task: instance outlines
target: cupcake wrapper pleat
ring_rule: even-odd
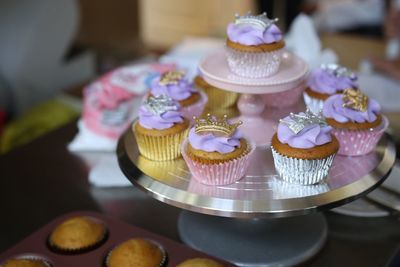
[[[145,157],[151,160],[158,160],[162,161],[175,159],[181,156],[180,147],[183,141],[186,137],[188,133],[188,129],[183,131],[172,135],[158,136],[151,136],[139,133],[135,130],[134,133],[138,146],[140,154]]]
[[[228,108],[234,106],[240,94],[236,93],[227,91],[210,86],[208,88],[204,88],[204,90],[208,96],[209,101],[208,99],[207,107],[211,108],[212,109],[223,109]]]
[[[321,110],[322,112],[324,102],[323,100],[317,99],[310,96],[306,93],[304,91],[303,95],[304,101],[306,105],[314,114],[318,114]]]
[[[385,125],[381,130],[377,131],[371,130],[353,130],[341,129],[333,128],[332,132],[338,140],[340,145],[338,153],[339,155],[354,156],[359,156],[367,154],[373,151],[383,134],[387,127]]]
[[[273,156],[275,168],[280,177],[285,181],[290,183],[306,185],[310,185],[318,183],[322,181],[328,174],[330,168],[333,162],[336,153],[322,159],[301,159],[289,157],[283,155],[279,153],[272,147],[271,148]]]
[[[248,168],[251,156],[255,150],[255,146],[253,144],[249,144],[251,149],[247,153],[240,157],[236,159],[231,160],[222,163],[212,164],[201,163],[193,160],[187,155],[185,150],[186,148],[187,140],[182,146],[182,155],[185,160],[190,171],[194,179],[195,179],[201,183],[208,185],[224,185],[231,184],[239,180],[244,177]]]
[[[273,75],[278,71],[281,60],[282,49],[266,52],[246,52],[240,51],[226,46],[226,53],[228,65],[232,72],[242,77],[255,78],[267,77]]]

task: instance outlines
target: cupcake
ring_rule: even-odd
[[[208,114],[206,119],[200,119],[196,118],[194,127],[190,129],[188,138],[182,146],[182,154],[194,178],[201,183],[209,185],[220,185],[231,184],[242,178],[245,174],[249,164],[250,156],[256,147],[241,136],[241,132],[236,129],[242,122],[234,123],[229,123],[226,116],[220,120]]]
[[[126,241],[120,244],[110,251],[106,259],[106,267],[129,267],[133,266],[142,267],[161,267],[165,265],[166,261],[166,255],[165,251],[161,247],[161,246],[150,240],[142,238],[135,238]]]
[[[333,127],[333,133],[340,142],[340,148],[338,154],[351,156],[364,155],[372,151],[388,126],[388,120],[380,114],[380,106],[378,102],[364,94],[359,90],[348,88],[341,94],[337,94],[330,97],[325,101],[323,108],[323,114],[326,118],[327,123]]]
[[[16,259],[11,259],[5,262],[4,264],[0,265],[0,266],[5,267],[50,267],[50,264],[42,260],[38,259],[31,259],[20,258]]]
[[[319,183],[326,177],[333,162],[333,160],[339,148],[339,144],[336,138],[331,134],[332,128],[325,121],[321,114],[314,115],[309,109],[305,113],[291,114],[280,121],[277,132],[272,139],[271,148],[274,160],[275,169],[279,175],[284,181],[297,184],[308,185]]]
[[[157,97],[150,96],[139,109],[139,118],[132,126],[139,150],[141,155],[151,160],[160,160],[158,161],[171,160],[180,157],[180,147],[184,139],[186,138],[189,126],[189,121],[183,117],[180,110],[180,106],[177,102],[165,95],[161,95]]]
[[[184,117],[190,120],[195,116],[200,116],[204,108],[207,101],[207,95],[200,91],[195,89],[194,85],[187,80],[183,71],[168,71],[159,76],[155,78],[151,84],[150,96],[155,96],[166,95],[176,101],[178,101],[181,107],[181,111]]]
[[[185,261],[177,265],[176,267],[223,267],[223,265],[211,259],[205,258],[194,258]]]
[[[271,20],[267,18],[266,12],[260,15],[254,16],[249,13],[243,16],[236,15],[235,22],[228,25],[227,30],[226,52],[228,65],[232,72],[240,76],[252,78],[258,78],[271,76],[277,72],[280,66],[282,49],[285,45],[281,31],[275,24],[278,19]]]
[[[58,252],[73,253],[78,253],[93,249],[98,245],[105,241],[107,234],[107,229],[104,223],[92,217],[77,217],[71,218],[63,222],[54,229],[50,235],[48,241],[50,248]]]
[[[206,107],[206,108],[213,109],[226,109],[235,106],[237,99],[238,101],[239,94],[234,92],[226,91],[213,86],[207,83],[201,76],[197,75],[194,79],[194,84],[196,88],[203,91],[207,94],[208,100]]]
[[[307,81],[307,86],[303,94],[304,100],[307,106],[312,112],[317,113],[321,111],[323,107],[323,102],[330,96],[339,93],[348,88],[357,88],[356,80],[357,82],[357,76],[353,72],[346,68],[335,64],[329,64],[327,65],[323,64],[318,68],[312,71]]]

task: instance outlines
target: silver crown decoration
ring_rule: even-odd
[[[268,20],[267,13],[265,12],[259,15],[251,15],[251,14],[250,10],[246,15],[241,16],[238,14],[235,15],[235,24],[239,25],[242,24],[249,24],[254,25],[254,26],[263,30],[270,27],[272,25],[278,21],[278,18],[272,19],[273,20],[269,19]]]
[[[168,111],[175,111],[179,110],[179,108],[174,100],[166,95],[160,95],[155,97],[151,96],[144,102],[144,104],[149,111],[155,115],[160,115]]]
[[[339,65],[337,64],[323,64],[322,63],[321,68],[331,73],[337,77],[347,77],[351,79],[352,80],[356,80],[357,78],[357,77],[354,72],[347,68]]]
[[[280,119],[280,122],[286,125],[296,134],[297,134],[301,131],[306,127],[310,125],[316,125],[316,124],[322,127],[327,126],[327,124],[321,112],[317,114],[312,113],[310,109],[307,108],[306,112],[302,114],[298,114],[290,113],[289,118],[290,116],[290,121],[283,120],[285,119]]]

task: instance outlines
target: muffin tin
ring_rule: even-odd
[[[235,266],[229,263],[195,250],[185,245],[140,228],[96,212],[82,211],[64,215],[55,219],[11,248],[0,255],[0,265],[12,258],[37,258],[42,259],[51,264],[52,267],[87,266],[105,266],[105,258],[113,247],[131,238],[145,238],[154,241],[162,246],[165,250],[167,254],[167,264],[164,266],[175,266],[188,259],[201,257],[212,259],[226,266]],[[77,216],[88,216],[93,217],[104,222],[108,229],[108,236],[104,243],[90,251],[77,254],[59,254],[50,249],[47,242],[49,235],[59,224],[68,219]]]

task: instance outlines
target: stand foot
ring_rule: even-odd
[[[179,218],[178,227],[179,233],[183,242],[196,249],[202,251],[233,263],[239,266],[292,266],[305,261],[317,253],[322,247],[326,239],[327,233],[327,226],[324,216],[318,213],[302,216],[272,219],[236,219],[205,215],[186,211],[182,211]]]

